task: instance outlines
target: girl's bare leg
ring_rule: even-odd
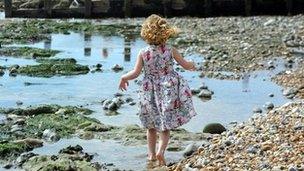
[[[162,166],[166,165],[164,154],[165,154],[165,151],[169,142],[170,135],[170,131],[168,130],[160,132],[160,139],[158,153],[157,151],[156,157],[159,162],[159,165]]]
[[[153,129],[149,129],[147,130],[147,134],[148,150],[148,160],[156,160],[156,146],[157,136],[157,132],[156,130],[152,128]]]

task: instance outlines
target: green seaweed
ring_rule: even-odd
[[[23,75],[41,77],[51,77],[57,75],[61,76],[70,75],[74,75],[87,74],[90,70],[88,66],[80,65],[81,64],[76,64],[76,60],[72,58],[68,58],[70,59],[49,59],[37,60],[42,64],[34,65],[29,65],[18,68],[17,71],[18,74]]]
[[[60,52],[55,50],[44,49],[29,47],[3,47],[5,48],[0,48],[0,55],[3,56],[19,57],[24,58],[47,58],[55,56],[55,55]]]

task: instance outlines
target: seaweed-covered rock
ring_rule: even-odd
[[[30,58],[48,58],[56,55],[60,51],[53,50],[36,48],[32,47],[7,47],[3,48],[0,48],[0,55],[5,56],[13,57]]]
[[[28,147],[25,143],[17,143],[5,141],[4,142],[0,142],[0,158],[4,159],[8,159],[8,157],[12,157],[16,156],[15,157],[26,151],[30,150],[32,148]]]
[[[218,123],[211,123],[207,125],[206,125],[203,130],[204,133],[219,134],[220,134],[225,131],[226,131],[226,129],[222,124]]]
[[[51,77],[57,75],[61,76],[64,75],[72,75],[87,74],[90,70],[88,66],[77,64],[75,59],[69,58],[71,59],[55,59],[43,60],[39,60],[37,61],[42,63],[41,64],[35,65],[29,65],[21,67],[17,70],[17,73],[23,75],[33,76],[42,77]]]
[[[25,162],[22,164],[22,168],[26,170],[37,171],[60,170],[64,171],[65,170],[85,170],[96,171],[101,169],[101,165],[97,163],[92,163],[93,155],[88,154],[83,152],[83,148],[79,145],[75,145],[77,146],[70,146],[61,150],[60,151],[58,155],[54,155],[50,156],[48,155],[34,156],[30,158]]]

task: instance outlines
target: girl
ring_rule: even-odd
[[[119,87],[122,90],[127,90],[128,81],[137,78],[144,68],[144,76],[140,90],[139,115],[142,124],[147,130],[148,154],[148,160],[153,161],[157,159],[160,165],[166,165],[165,161],[164,154],[169,141],[170,130],[178,127],[188,122],[196,113],[194,109],[191,97],[192,95],[188,83],[173,69],[174,60],[186,70],[195,70],[195,66],[193,62],[189,62],[185,60],[176,49],[166,44],[167,40],[173,35],[177,34],[177,30],[169,25],[165,19],[157,15],[153,14],[144,21],[141,31],[141,36],[149,45],[145,48],[141,50],[137,58],[136,64],[134,69],[121,77]],[[156,153],[156,150],[157,132],[159,132],[159,147]]]

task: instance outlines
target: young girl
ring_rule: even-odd
[[[170,134],[170,130],[178,127],[188,122],[196,113],[193,107],[191,91],[187,82],[173,69],[174,60],[186,70],[195,70],[195,66],[193,62],[189,62],[185,60],[176,49],[166,44],[167,40],[173,35],[177,33],[176,29],[170,26],[165,19],[157,15],[153,14],[144,21],[141,31],[141,36],[149,45],[141,50],[137,58],[136,64],[134,69],[121,77],[119,88],[122,90],[126,90],[129,84],[128,81],[137,78],[144,68],[144,76],[140,90],[139,115],[142,124],[147,130],[148,154],[148,160],[152,161],[157,159],[160,165],[165,165],[165,161],[164,154],[169,141]],[[159,147],[156,153],[156,150],[157,132],[159,132]]]

